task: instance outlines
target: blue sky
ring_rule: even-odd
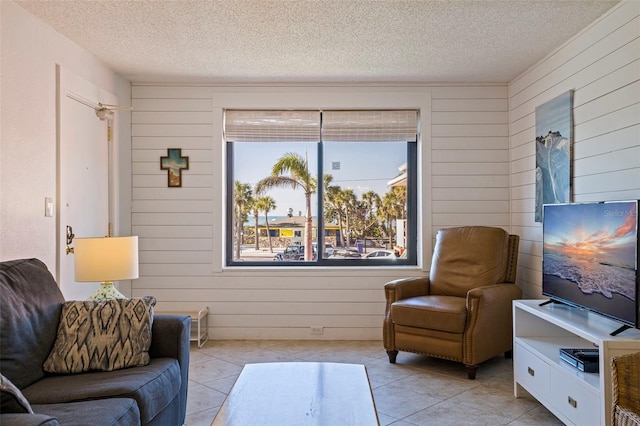
[[[333,185],[341,186],[343,189],[352,188],[359,198],[362,193],[373,190],[381,196],[388,191],[387,182],[400,174],[398,169],[406,160],[406,143],[324,143],[324,173],[334,175]],[[296,152],[308,158],[311,172],[317,175],[317,144],[313,143],[234,143],[234,179],[254,186],[261,179],[271,174],[272,165],[286,152]],[[303,190],[279,189],[269,191],[268,195],[276,200],[277,208],[269,215],[284,216],[290,207],[296,215],[298,211],[305,211]],[[340,165],[338,170],[333,168],[334,162]]]

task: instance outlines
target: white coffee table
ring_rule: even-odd
[[[268,426],[305,425],[378,426],[379,422],[366,370],[364,365],[332,363],[300,362],[286,362],[282,363],[271,363],[249,364],[245,366],[214,420],[211,426]]]

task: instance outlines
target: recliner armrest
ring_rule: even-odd
[[[385,314],[383,324],[383,342],[384,346],[387,351],[395,351],[395,346],[394,324],[391,319],[391,305],[396,301],[412,297],[427,295],[429,291],[429,277],[411,277],[391,281],[384,285],[386,301]],[[393,359],[395,360],[395,354]]]
[[[518,299],[522,298],[522,292],[520,288],[514,284],[505,282],[493,285],[474,288],[467,293],[467,308],[471,313],[472,307],[471,299],[483,299],[482,302],[483,307],[486,305],[491,305],[498,303],[502,305],[504,301]],[[508,303],[508,309],[511,310],[511,303]]]
[[[495,355],[496,351],[505,352],[512,350],[512,300],[522,298],[522,292],[519,287],[511,283],[498,284],[475,288],[467,292],[467,309],[468,315],[463,356],[464,364],[475,365]]]
[[[429,293],[429,277],[410,277],[408,278],[399,279],[388,282],[385,286],[385,295],[388,303],[392,303],[396,301],[413,297],[428,295]]]

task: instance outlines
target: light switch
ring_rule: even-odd
[[[54,208],[53,205],[53,199],[50,197],[46,197],[45,200],[45,217],[53,217]]]

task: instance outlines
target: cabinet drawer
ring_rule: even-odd
[[[549,387],[549,365],[521,345],[516,343],[514,349],[514,372],[516,377],[516,381],[526,388],[529,392],[541,396],[548,395]]]
[[[597,392],[590,391],[586,384],[575,376],[556,369],[551,376],[550,385],[550,391],[551,403],[573,423],[579,425],[598,424],[600,421],[600,410],[601,404]]]

